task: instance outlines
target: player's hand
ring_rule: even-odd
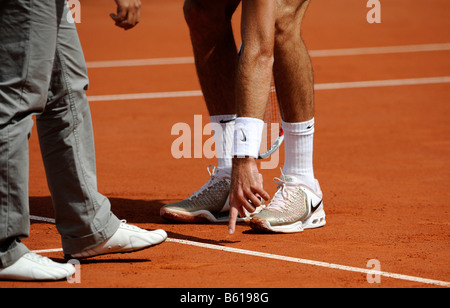
[[[238,213],[241,217],[245,217],[245,209],[252,214],[261,204],[262,198],[268,201],[270,197],[268,193],[263,188],[263,179],[257,168],[256,159],[252,158],[233,158],[233,165],[230,192],[230,212],[228,229],[230,234],[234,234]]]
[[[110,14],[111,18],[115,21],[115,25],[122,28],[126,30],[130,29],[137,25],[140,21],[141,7],[141,0],[115,0],[117,7],[117,14]]]

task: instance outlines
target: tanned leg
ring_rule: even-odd
[[[185,0],[184,9],[185,18],[189,28],[194,54],[197,72],[208,110],[211,116],[217,115],[232,114],[236,114],[235,101],[235,80],[238,57],[237,47],[234,39],[231,21],[232,16],[241,0]]]
[[[287,122],[303,122],[314,118],[314,88],[313,71],[309,54],[301,36],[301,24],[310,0],[278,0],[275,41],[274,58],[274,73],[281,111],[283,120]]]

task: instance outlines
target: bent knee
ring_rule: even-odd
[[[204,0],[186,0],[183,7],[184,16],[187,23],[190,29],[202,28],[206,27],[210,27],[214,25],[214,18],[213,16],[214,12],[211,8],[211,6],[206,4]]]
[[[227,4],[227,2],[219,2],[216,0],[185,0],[183,8],[184,16],[190,30],[194,30],[199,29],[203,30],[208,29],[216,29],[221,26],[230,22],[235,9],[237,5]]]
[[[294,36],[299,36],[301,29],[301,24],[310,0],[278,0],[278,7],[276,21],[275,25],[276,33],[276,40],[290,40]]]

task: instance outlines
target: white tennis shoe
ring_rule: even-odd
[[[74,275],[76,271],[75,267],[71,264],[67,263],[65,264],[57,263],[47,258],[31,252],[23,255],[23,256],[12,265],[2,269],[0,269],[0,280],[38,281],[53,281],[65,279]]]
[[[83,259],[106,254],[121,253],[127,253],[142,250],[161,243],[167,239],[167,234],[164,230],[160,229],[152,231],[148,231],[132,225],[127,224],[123,219],[119,228],[113,236],[97,246],[83,251],[82,252],[69,255],[66,255],[66,258]]]
[[[293,176],[286,175],[282,174],[281,179],[275,178],[275,180],[278,184],[278,189],[270,203],[258,213],[252,216],[250,221],[250,225],[253,229],[272,232],[283,233],[289,233],[300,232],[306,229],[322,227],[326,224],[325,213],[323,206],[323,198],[321,189],[317,180],[315,189],[306,186],[301,183]]]
[[[229,211],[230,207],[229,202],[230,184],[231,180],[229,172],[219,168],[210,165],[207,169],[210,176],[209,181],[189,197],[181,201],[163,206],[160,211],[160,215],[165,219],[188,223],[199,223],[208,222],[215,223],[228,221]]]

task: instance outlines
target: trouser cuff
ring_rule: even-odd
[[[100,230],[95,233],[85,236],[77,238],[62,237],[62,243],[64,254],[70,255],[71,254],[79,253],[83,251],[97,246],[113,236],[118,229],[121,223],[119,219],[115,215],[111,213],[110,219],[104,228]]]

